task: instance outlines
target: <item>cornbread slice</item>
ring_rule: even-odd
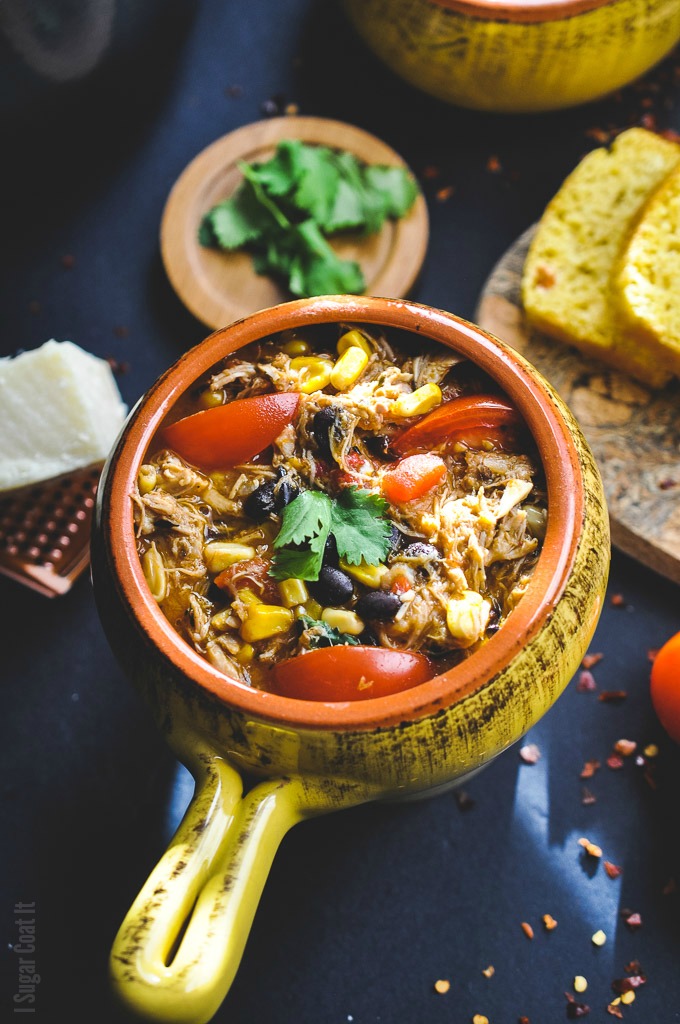
[[[127,412],[108,362],[84,350],[69,341],[59,342],[52,339],[36,349],[0,360],[0,407],[3,413],[0,428],[0,492],[46,480],[105,460],[122,425]]]
[[[662,386],[671,376],[659,363],[658,357],[620,327],[612,287],[621,252],[649,196],[675,167],[680,165],[680,146],[644,129],[633,128],[620,134],[609,149],[602,147],[588,153],[562,185],[545,210],[529,250],[522,277],[522,300],[528,321],[542,331],[632,375],[654,387]]]
[[[660,364],[676,375],[680,375],[680,166],[661,183],[649,199],[620,259],[619,272],[616,278],[616,292],[622,317],[629,329],[647,349],[656,355]]]

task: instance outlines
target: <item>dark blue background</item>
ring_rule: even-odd
[[[661,731],[650,706],[648,652],[680,628],[679,588],[615,553],[609,592],[624,594],[623,608],[607,603],[592,646],[605,657],[594,670],[599,690],[626,689],[628,698],[615,706],[570,687],[530,735],[543,757],[531,767],[512,748],[465,787],[473,805],[463,812],[453,794],[407,805],[369,806],[302,825],[285,839],[265,891],[240,971],[216,1020],[236,1024],[400,1024],[425,1021],[462,1024],[481,1012],[494,1024],[513,1024],[524,1014],[535,1024],[562,1021],[574,974],[586,975],[592,1022],[609,1021],[610,983],[637,957],[649,979],[624,1018],[658,1024],[680,1020],[680,939],[678,897],[662,891],[678,870],[678,749]],[[421,95],[382,68],[354,35],[335,4],[298,0],[204,0],[197,4],[167,4],[171,11],[84,85],[62,90],[28,89],[4,50],[2,69],[12,81],[2,134],[2,355],[58,338],[129,364],[118,385],[130,405],[178,355],[209,332],[180,306],[166,279],[159,256],[158,227],[168,191],[187,163],[213,139],[263,116],[263,102],[294,102],[302,113],[333,117],[372,131],[401,153],[421,179],[426,166],[439,168],[438,178],[423,180],[431,219],[430,247],[414,298],[470,318],[485,279],[502,253],[539,215],[561,180],[595,142],[588,129],[623,127],[651,114],[660,128],[680,126],[678,77],[672,60],[618,98],[577,110],[541,116],[499,117],[461,111]],[[50,601],[0,577],[2,656],[2,995],[0,1019],[10,1021],[17,982],[13,906],[18,900],[37,903],[38,1020],[115,1023],[128,1019],[112,1002],[106,977],[110,942],[138,889],[165,846],[192,790],[111,655],[96,616],[89,580],[84,576],[67,596]],[[653,789],[632,758],[615,772],[604,761],[620,737],[660,746]],[[588,870],[577,838],[584,835],[602,846],[605,858],[624,868],[619,880]],[[586,784],[598,799],[591,807],[582,805],[580,769],[593,758],[603,766]],[[623,907],[640,912],[644,926],[633,934],[620,918]],[[599,950],[589,940],[602,927],[609,939]],[[448,995],[433,992],[438,977],[452,981]],[[540,922],[546,912],[559,922],[549,934]],[[435,193],[449,184],[456,191],[443,203]],[[533,942],[521,930],[522,920],[534,926]],[[490,156],[499,158],[501,172],[486,169]]]

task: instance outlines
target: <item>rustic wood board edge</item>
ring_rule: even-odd
[[[480,326],[523,354],[557,390],[577,419],[593,451],[602,476],[609,509],[613,546],[672,581],[680,584],[680,418],[676,412],[680,407],[679,381],[674,381],[662,391],[650,391],[647,387],[583,354],[530,328],[525,322],[520,299],[521,274],[531,239],[536,229],[535,225],[524,232],[497,262],[482,289],[473,318]]]

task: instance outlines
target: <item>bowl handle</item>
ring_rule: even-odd
[[[196,761],[196,792],[165,854],[152,872],[119,929],[112,948],[110,963],[114,986],[122,1001],[146,1019],[183,1024],[201,1024],[210,1020],[224,998],[236,973],[259,899],[276,851],[288,828],[305,817],[331,810],[336,806],[362,802],[358,793],[352,797],[345,787],[342,794],[326,781],[312,782],[297,777],[273,779],[261,782],[244,795],[240,773],[219,755],[203,750]]]

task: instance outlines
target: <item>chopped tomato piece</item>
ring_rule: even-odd
[[[340,645],[313,650],[280,663],[273,669],[273,690],[283,696],[316,701],[350,701],[371,699],[399,692],[429,680],[435,673],[429,660],[422,654],[385,648]]]
[[[215,577],[214,582],[221,589],[229,592],[235,598],[241,590],[250,590],[265,603],[278,603],[278,591],[275,582],[268,573],[272,563],[261,558],[255,558],[238,562],[224,569]]]
[[[446,474],[446,465],[440,457],[432,454],[416,454],[403,459],[385,472],[382,479],[381,489],[384,497],[389,501],[395,503],[407,502],[422,496],[442,481]]]
[[[410,579],[405,575],[400,575],[395,578],[390,587],[390,592],[394,594],[400,595],[407,592],[412,589],[413,585]]]
[[[299,393],[288,392],[262,395],[236,400],[225,405],[201,411],[166,426],[162,432],[163,442],[188,462],[207,471],[235,466],[252,458],[273,442],[296,415],[300,400]]]
[[[463,441],[473,447],[480,447],[484,440],[502,441],[509,429],[515,430],[521,423],[519,415],[512,405],[504,399],[490,395],[461,396],[443,404],[407,429],[393,441],[391,446],[397,454],[404,455],[419,451],[427,451],[445,442]]]

